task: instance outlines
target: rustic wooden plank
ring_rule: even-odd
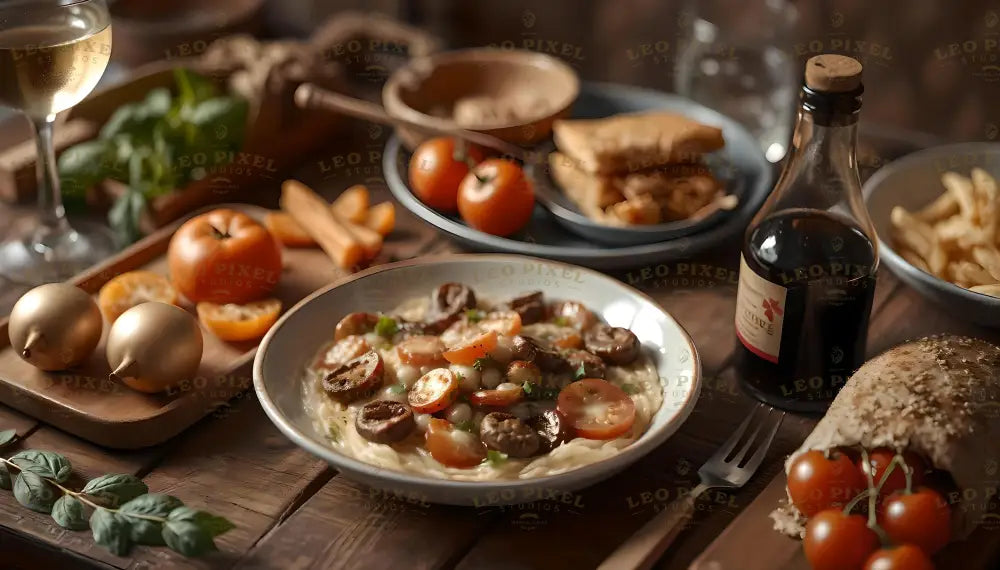
[[[2,567],[6,570],[27,570],[71,568],[75,570],[109,570],[113,567],[79,555],[74,552],[53,546],[47,542],[4,527],[0,527],[0,551],[3,557]]]

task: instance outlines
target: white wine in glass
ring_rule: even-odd
[[[34,125],[38,154],[38,219],[28,226],[14,229],[0,248],[0,273],[9,280],[30,285],[66,279],[113,253],[115,248],[110,232],[98,224],[78,224],[74,229],[66,219],[61,197],[52,140],[53,126],[57,114],[77,104],[94,89],[107,67],[111,53],[111,33],[110,18],[105,0],[16,0],[0,3],[0,104],[22,111]]]

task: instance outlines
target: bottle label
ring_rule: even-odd
[[[736,308],[735,327],[738,338],[746,348],[763,359],[774,363],[778,363],[785,310],[786,288],[764,279],[749,267],[741,254]]]

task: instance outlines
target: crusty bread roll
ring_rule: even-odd
[[[953,538],[962,538],[968,535],[989,511],[989,504],[996,501],[997,479],[996,467],[1000,452],[1000,348],[983,340],[954,336],[927,337],[898,346],[868,361],[851,377],[821,420],[799,449],[786,460],[786,473],[794,458],[807,450],[859,446],[869,449],[884,447],[912,450],[927,459],[933,467],[949,472],[964,496],[953,509]],[[805,519],[789,501],[772,513],[776,529],[792,536],[802,537]]]

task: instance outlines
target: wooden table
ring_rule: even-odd
[[[696,471],[743,418],[754,402],[740,391],[732,364],[735,344],[733,325],[737,243],[690,260],[641,268],[615,276],[650,294],[688,330],[700,351],[704,367],[704,388],[694,413],[674,437],[625,472],[584,492],[513,507],[460,508],[411,503],[378,495],[350,481],[282,436],[265,416],[252,393],[246,393],[169,442],[141,451],[123,452],[100,448],[0,405],[0,428],[15,428],[23,438],[19,447],[49,449],[66,454],[83,478],[110,472],[133,473],[143,478],[152,491],[176,495],[186,503],[228,517],[237,527],[217,540],[221,552],[198,560],[187,560],[163,548],[136,547],[129,558],[118,558],[94,544],[88,532],[63,531],[50,517],[23,509],[7,491],[0,491],[0,566],[7,568],[278,568],[291,570],[329,568],[591,568],[678,494],[696,483]],[[713,493],[700,503],[694,520],[658,564],[659,569],[686,569],[779,472],[783,458],[803,440],[815,420],[789,415],[759,473],[745,488],[733,494]],[[999,334],[958,322],[883,270],[880,274],[869,338],[870,355],[920,335],[947,331],[968,333],[1000,341]],[[387,242],[382,261],[457,250],[452,243],[400,208],[398,229]],[[365,180],[381,194],[377,164],[324,179],[328,174],[317,160],[307,162],[297,176],[332,196],[354,181]],[[749,559],[754,558],[753,537],[743,537],[731,547]],[[5,283],[1,309],[7,310],[17,294]],[[0,228],[22,210],[2,209]],[[762,511],[758,533],[772,532]],[[792,562],[786,568],[800,568],[801,562]],[[274,200],[273,192],[260,201]]]

